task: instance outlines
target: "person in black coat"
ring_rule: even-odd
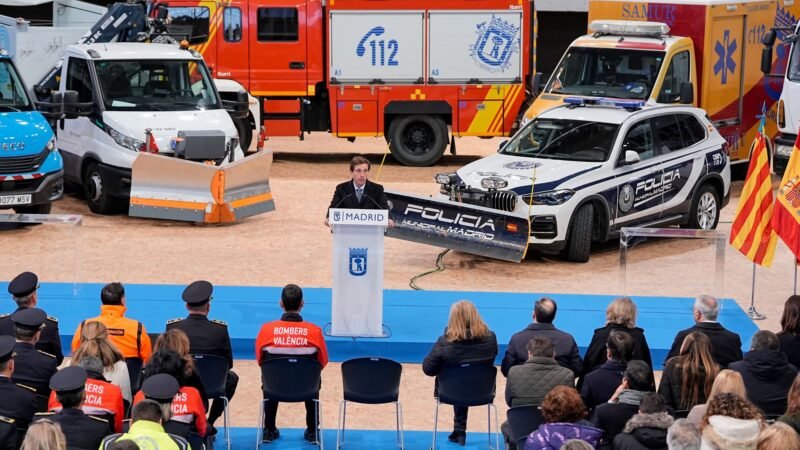
[[[604,327],[595,329],[592,339],[585,354],[578,384],[579,390],[582,385],[583,380],[586,375],[607,361],[607,352],[606,343],[611,332],[615,330],[623,331],[631,336],[633,344],[632,355],[628,360],[642,360],[652,367],[651,353],[643,329],[636,327],[637,308],[634,302],[629,298],[624,297],[616,299],[609,304],[606,310],[606,323]]]
[[[786,300],[781,320],[781,331],[777,333],[780,343],[780,351],[786,355],[789,363],[800,369],[800,295],[792,295]]]
[[[57,371],[57,364],[55,356],[34,348],[41,335],[43,326],[46,321],[46,313],[39,308],[26,308],[19,311],[12,316],[15,324],[15,331],[16,343],[14,347],[15,357],[15,368],[12,377],[15,383],[33,388],[40,399],[38,410],[42,412],[46,411],[46,400],[50,394],[49,380]]]
[[[645,450],[668,449],[667,438],[668,430],[673,423],[673,419],[669,414],[662,396],[653,392],[643,395],[638,412],[627,423],[624,430],[614,438],[613,445],[614,450]]]
[[[684,339],[680,355],[670,359],[665,366],[659,385],[658,392],[664,399],[667,405],[674,410],[690,411],[695,405],[706,403],[720,368],[712,359],[710,339],[705,334],[698,332],[692,332]]]
[[[11,317],[17,312],[23,309],[37,307],[38,301],[38,290],[39,284],[37,275],[31,272],[23,272],[12,280],[8,286],[8,291],[12,296],[17,305],[17,309],[13,313],[0,315],[0,336],[5,335],[14,336],[14,323]],[[35,348],[52,355],[56,358],[57,365],[61,364],[64,358],[63,354],[58,325],[58,319],[52,316],[46,316],[45,325]]]
[[[555,359],[561,366],[572,370],[575,375],[581,372],[581,360],[578,348],[573,336],[556,328],[553,324],[557,311],[557,305],[555,301],[544,296],[535,302],[533,316],[534,323],[528,325],[525,329],[514,334],[510,340],[502,362],[501,371],[506,378],[511,367],[525,363],[528,359],[527,342],[536,337],[546,337],[552,341],[556,352]]]
[[[641,361],[630,361],[623,377],[623,381],[608,403],[599,405],[595,408],[591,421],[598,427],[605,431],[600,448],[610,448],[616,436],[623,431],[629,419],[638,413],[642,398],[651,390],[651,368],[645,363]]]
[[[382,185],[369,181],[368,177],[371,166],[369,160],[362,156],[354,156],[350,163],[350,167],[351,179],[336,186],[329,208],[360,209],[389,209],[388,201]],[[326,212],[325,226],[329,225],[328,218],[328,213]]]
[[[586,376],[580,390],[581,396],[589,411],[593,410],[596,405],[606,403],[613,395],[622,382],[624,373],[631,358],[634,344],[632,336],[624,331],[614,330],[610,334],[607,340],[607,361],[588,374]]]
[[[8,444],[12,439],[16,445],[20,444],[27,428],[34,416],[37,407],[33,388],[27,388],[16,385],[11,378],[15,367],[14,356],[15,341],[13,337],[7,336],[0,336],[0,414],[3,418],[4,428],[8,428],[9,421],[13,421],[14,429],[19,431],[15,438],[8,436],[2,439]]]
[[[798,372],[796,367],[788,363],[786,355],[781,352],[778,337],[770,331],[760,330],[753,336],[750,350],[742,361],[731,364],[729,368],[741,374],[745,385],[748,399],[768,415],[780,415],[786,412],[788,393]]]
[[[678,355],[684,339],[690,332],[697,331],[704,333],[710,338],[712,345],[712,357],[721,369],[725,369],[732,363],[742,359],[741,340],[739,335],[724,328],[717,320],[719,312],[719,305],[717,299],[708,295],[702,295],[696,298],[693,310],[695,325],[678,333],[675,338],[667,356],[667,360]]]
[[[466,363],[478,363],[493,364],[498,352],[496,336],[483,321],[473,304],[467,301],[459,301],[451,306],[449,321],[444,335],[438,338],[430,352],[424,359],[422,365],[423,372],[429,376],[437,376],[446,366],[455,366]],[[465,445],[468,408],[464,407],[454,407],[454,432],[448,437],[449,441]]]

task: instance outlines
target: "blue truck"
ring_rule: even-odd
[[[43,114],[37,107],[18,73],[10,55],[4,50],[0,49],[0,210],[10,208],[19,213],[47,214],[51,211],[52,202],[62,197],[64,189],[63,172],[63,160],[57,148],[53,130],[45,116],[54,117],[50,110]]]

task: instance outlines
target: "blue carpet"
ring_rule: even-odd
[[[341,361],[360,356],[382,356],[409,363],[420,363],[445,327],[451,303],[466,298],[475,303],[484,319],[496,334],[500,346],[499,361],[512,334],[530,324],[534,300],[545,294],[535,293],[387,290],[384,294],[384,323],[391,331],[390,338],[327,338],[331,360]],[[278,303],[281,287],[263,287],[216,286],[211,316],[229,323],[235,359],[255,359],[254,341],[262,324],[280,317],[281,313]],[[664,297],[636,297],[639,312],[638,325],[645,330],[655,367],[659,369],[677,331],[692,326],[691,308],[694,300],[690,298]],[[99,314],[99,292],[103,285],[60,283],[42,283],[40,291],[40,306],[51,315],[58,317],[65,351],[80,321]],[[126,284],[128,316],[142,321],[150,334],[163,332],[166,320],[186,316],[186,310],[180,298],[184,286],[172,285]],[[547,294],[558,302],[556,326],[574,335],[582,353],[586,350],[594,329],[604,325],[606,306],[614,297],[598,295]],[[735,301],[727,299],[722,302],[720,320],[725,327],[740,334],[745,351],[757,328]],[[331,322],[331,290],[327,288],[306,288],[303,315],[306,320],[322,325]],[[7,282],[0,284],[0,292],[6,292]]]

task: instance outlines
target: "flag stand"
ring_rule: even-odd
[[[756,264],[753,262],[752,282],[751,289],[751,299],[750,306],[746,313],[752,320],[766,320],[766,315],[759,313],[756,309],[754,300],[755,294],[755,284],[756,268]]]

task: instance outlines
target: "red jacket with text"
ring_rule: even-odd
[[[122,432],[122,423],[124,416],[124,408],[122,392],[119,386],[104,381],[88,378],[85,385],[84,403],[82,409],[86,415],[113,415],[114,430],[118,433]],[[55,391],[51,391],[50,397],[48,403],[48,410],[57,412],[62,409],[62,405],[58,402]]]
[[[304,322],[298,313],[284,313],[280,320],[264,323],[256,339],[255,352],[258,363],[261,364],[263,350],[272,355],[306,356],[314,355],[324,368],[328,361],[328,354],[323,334],[320,327],[308,322]]]
[[[174,397],[171,407],[172,415],[171,420],[191,424],[193,421],[197,432],[201,436],[206,436],[207,428],[206,412],[202,402],[201,396],[196,388],[188,386],[183,386]],[[133,404],[135,405],[145,399],[144,393],[140,390],[134,397]]]

